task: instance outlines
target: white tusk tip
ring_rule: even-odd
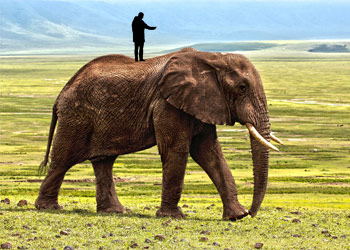
[[[271,140],[272,140],[282,145],[284,145],[284,143],[278,138],[271,133],[270,132],[270,136]]]
[[[279,152],[278,148],[273,145],[264,138],[260,134],[255,128],[252,124],[248,123],[246,123],[246,127],[247,127],[251,135],[258,141],[263,145],[275,151]]]

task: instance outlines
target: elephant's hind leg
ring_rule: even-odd
[[[107,157],[100,160],[95,160],[91,162],[93,166],[96,178],[96,190],[97,212],[107,212],[124,213],[125,209],[122,205],[118,199],[113,180],[112,170],[114,162],[116,158],[115,156],[110,156],[112,157]]]
[[[85,143],[85,135],[79,130],[65,126],[64,122],[60,122],[58,126],[51,154],[52,154],[51,162],[49,170],[44,180],[41,185],[39,195],[35,203],[36,209],[60,209],[62,208],[58,203],[58,197],[59,191],[66,173],[72,166],[87,159],[86,153],[87,151]]]
[[[38,209],[59,209],[63,208],[58,204],[58,198],[59,190],[62,184],[64,177],[66,173],[74,164],[69,162],[60,160],[60,161],[53,160],[50,165],[49,170],[44,180],[41,185],[39,195],[35,203],[35,207]]]

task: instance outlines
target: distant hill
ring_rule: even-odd
[[[132,46],[131,22],[134,16],[141,10],[146,14],[144,19],[149,25],[157,26],[157,30],[146,32],[146,38],[149,51],[159,51],[160,47],[170,46],[174,47],[186,44],[195,44],[207,42],[278,40],[333,39],[350,39],[350,2],[334,0],[328,3],[321,1],[291,1],[281,2],[269,0],[251,1],[247,0],[237,1],[224,0],[216,1],[197,1],[193,0],[165,1],[142,1],[135,0],[131,1],[67,0],[0,0],[0,54],[19,53],[28,51],[32,53],[57,52],[64,52],[81,53],[97,50],[102,51],[106,50],[121,51],[128,49]],[[256,49],[261,49],[273,45],[256,43],[250,45]],[[236,49],[241,45],[235,43]]]
[[[193,44],[188,46],[201,51],[218,52],[245,52],[250,51],[277,52],[279,53],[284,52],[288,53],[305,52],[330,53],[350,53],[350,41],[283,41],[267,42],[262,41],[258,42],[241,42],[219,43],[207,43]],[[162,51],[162,53],[166,53],[175,51],[180,49],[184,47],[179,47],[170,50]]]
[[[345,44],[343,45],[337,45],[339,44],[333,45],[321,44],[312,49],[308,50],[310,52],[328,53],[350,53],[350,46]]]
[[[190,46],[194,48],[201,51],[211,51],[211,52],[215,51],[219,52],[240,51],[251,51],[262,50],[272,48],[279,46],[279,44],[278,43],[266,42],[232,42],[228,43],[206,43],[194,44]]]

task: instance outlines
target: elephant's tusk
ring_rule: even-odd
[[[269,148],[278,152],[279,152],[278,148],[277,148],[261,136],[259,133],[252,124],[248,123],[245,124],[249,131],[252,136],[263,145]]]
[[[270,132],[270,136],[271,140],[272,140],[282,145],[284,145],[284,143],[278,138],[271,133]]]

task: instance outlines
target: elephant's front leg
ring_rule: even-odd
[[[158,103],[154,110],[154,116],[153,114],[155,132],[157,144],[161,156],[163,167],[162,192],[162,198],[161,207],[155,215],[164,217],[168,216],[178,218],[182,218],[184,215],[178,207],[178,203],[180,199],[183,186],[185,172],[193,130],[192,117],[183,112],[180,111],[164,101]]]
[[[156,215],[162,217],[166,217],[183,218],[183,214],[179,208],[178,203],[180,199],[183,187],[185,171],[187,161],[188,157],[188,153],[169,151],[166,153],[162,154],[163,171],[162,186],[162,195],[161,208],[157,211]]]
[[[237,190],[234,179],[223,155],[220,144],[219,144],[216,133],[215,126],[211,127],[204,133],[194,137],[191,146],[191,156],[205,171],[211,179],[219,192],[222,200],[224,209],[223,215],[223,219],[234,220],[242,218],[248,215],[248,210],[241,205],[238,201],[237,194]]]
[[[97,160],[92,162],[96,178],[96,194],[97,208],[97,212],[107,212],[124,213],[125,209],[119,201],[116,193],[115,186],[113,179],[112,171],[114,160],[115,162],[116,157],[107,157],[103,159]]]

